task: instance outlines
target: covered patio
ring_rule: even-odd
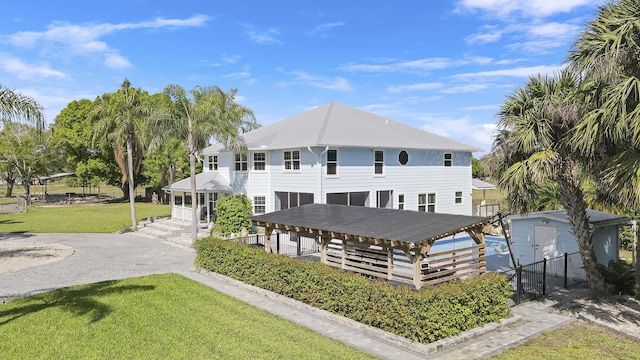
[[[198,217],[197,221],[208,223],[215,220],[215,202],[221,197],[227,195],[232,194],[233,190],[226,179],[216,172],[204,172],[196,175],[196,191],[197,197],[195,203],[191,197],[191,178],[184,179],[164,187],[163,190],[170,194],[170,199],[172,219],[192,222],[192,206],[196,205]]]
[[[411,285],[418,289],[426,285],[432,285],[451,280],[483,274],[486,270],[486,254],[484,233],[490,226],[490,218],[402,210],[326,204],[310,204],[302,206],[251,217],[253,225],[265,228],[265,248],[268,252],[271,248],[269,239],[274,232],[295,232],[302,236],[313,237],[320,248],[321,261],[327,265],[399,283]],[[473,246],[435,253],[429,252],[436,241],[450,237],[459,233],[466,233],[476,242]]]

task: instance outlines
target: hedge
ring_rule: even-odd
[[[421,343],[428,343],[460,334],[465,331],[511,316],[511,310],[507,304],[512,294],[512,289],[504,277],[496,274],[488,274],[433,286],[417,291],[405,286],[394,286],[384,280],[372,280],[358,274],[337,269],[318,262],[294,259],[280,255],[267,253],[262,249],[255,249],[239,244],[215,238],[203,238],[196,242],[197,256],[195,262],[196,267],[221,274],[357,321]]]

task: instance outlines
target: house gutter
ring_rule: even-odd
[[[314,199],[314,203],[324,203],[321,198],[322,190],[322,175],[321,156],[327,152],[329,148],[327,145],[324,150],[322,152],[318,153],[312,150],[310,146],[306,148],[312,153],[316,155],[317,159],[317,190],[316,188],[317,194],[317,199],[319,200]]]

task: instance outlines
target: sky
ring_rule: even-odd
[[[196,86],[218,86],[224,90],[237,89],[237,101],[253,110],[258,123],[263,126],[325,104],[335,101],[484,149],[473,156],[478,157],[490,151],[500,105],[515,89],[524,85],[530,75],[550,75],[562,68],[573,43],[606,0],[349,0],[161,1],[143,0],[89,2],[85,0],[45,1],[22,0],[4,3],[0,15],[0,82],[2,86],[32,97],[44,107],[48,124],[73,100],[89,99],[118,90],[125,78],[138,87],[152,94],[160,92],[169,84],[177,84],[188,90]]]

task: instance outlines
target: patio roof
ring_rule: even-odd
[[[402,210],[328,204],[310,204],[284,210],[250,217],[254,225],[292,231],[315,233],[319,231],[353,236],[414,244],[430,244],[439,239],[469,230],[476,232],[489,223],[490,218]]]
[[[477,190],[486,190],[495,189],[496,185],[486,182],[476,178],[472,178],[472,189]]]
[[[232,193],[233,190],[228,181],[217,172],[211,171],[207,171],[196,175],[196,192],[215,192]],[[191,179],[189,177],[164,187],[163,190],[168,191],[182,191],[186,192],[191,191]]]

